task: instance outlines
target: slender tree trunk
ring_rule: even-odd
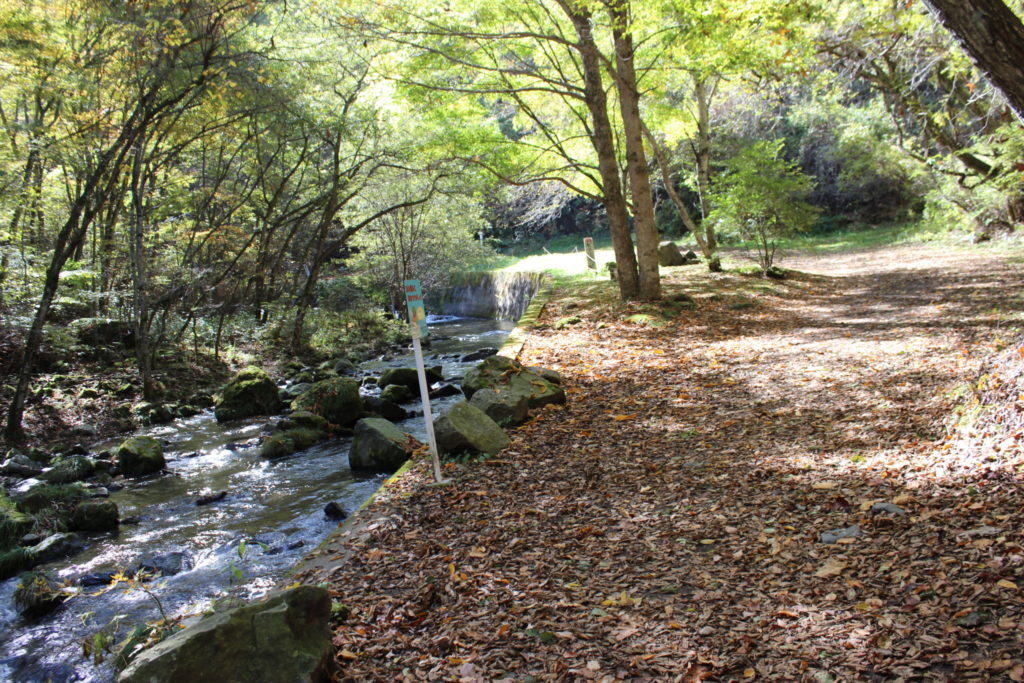
[[[617,87],[626,143],[626,160],[634,210],[640,298],[644,300],[658,300],[661,296],[658,250],[659,237],[657,229],[647,160],[643,144],[643,135],[639,104],[640,98],[634,65],[634,46],[629,27],[630,15],[628,0],[618,0],[609,6],[616,57]]]
[[[133,275],[133,321],[135,333],[135,353],[139,371],[143,384],[143,395],[146,400],[154,400],[155,394],[152,373],[152,360],[150,352],[148,292],[148,278],[145,248],[145,181],[143,177],[143,149],[145,145],[144,139],[136,145],[132,162],[130,191],[131,195],[132,217],[130,228],[129,248]]]
[[[711,143],[710,114],[710,104],[718,83],[718,76],[702,77],[694,75],[695,93],[698,111],[698,131],[696,149],[696,156],[698,188],[702,217],[701,225],[704,231],[704,239],[708,252],[708,268],[713,272],[721,271],[721,264],[718,250],[717,237],[711,222],[706,220],[710,210],[709,201],[711,183],[710,176]]]
[[[590,14],[573,5],[563,3],[560,5],[572,21],[579,40],[578,47],[581,57],[584,79],[584,95],[592,125],[591,140],[598,158],[598,168],[602,183],[603,203],[609,218],[618,275],[620,295],[624,300],[636,299],[640,294],[639,275],[636,256],[630,234],[629,217],[617,161],[614,136],[608,113],[607,99],[602,80],[600,55],[592,32]]]

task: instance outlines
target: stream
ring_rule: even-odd
[[[332,439],[278,461],[260,459],[257,438],[270,418],[262,418],[219,425],[210,409],[194,417],[142,430],[164,442],[169,474],[133,484],[111,494],[124,521],[115,534],[94,534],[88,549],[65,560],[40,566],[75,584],[84,575],[136,567],[142,559],[178,552],[184,553],[186,571],[148,583],[150,593],[138,589],[87,587],[52,614],[37,620],[22,619],[14,609],[11,600],[18,578],[0,583],[0,681],[110,681],[116,676],[108,657],[98,665],[83,656],[82,642],[102,629],[117,629],[117,641],[123,639],[135,624],[159,619],[161,608],[167,615],[202,612],[215,600],[227,597],[258,598],[272,589],[339,524],[322,512],[328,502],[335,501],[348,511],[356,510],[381,484],[387,475],[355,475],[348,469],[349,438]],[[462,363],[458,357],[484,347],[500,347],[515,323],[494,320],[439,318],[431,326],[431,347],[425,351],[428,365],[443,364],[445,379],[459,377],[476,362]],[[361,374],[376,375],[388,367],[413,366],[411,355],[359,364]],[[419,415],[398,423],[399,427],[425,441],[426,432],[418,400],[405,406]],[[434,415],[441,414],[462,397],[456,396],[432,401]],[[197,497],[227,490],[225,499],[206,506],[196,506]]]

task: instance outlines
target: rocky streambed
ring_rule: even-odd
[[[161,614],[201,612],[219,599],[256,597],[269,591],[336,526],[343,513],[355,509],[381,485],[386,473],[352,472],[347,465],[351,438],[333,437],[279,458],[262,457],[260,451],[278,418],[256,418],[218,423],[210,409],[197,415],[145,430],[145,435],[160,441],[166,461],[163,473],[137,478],[117,477],[89,487],[91,502],[97,503],[97,516],[108,503],[116,504],[121,521],[114,531],[79,531],[68,537],[71,555],[39,565],[75,594],[46,616],[24,616],[12,600],[19,580],[13,577],[0,583],[0,679],[24,681],[110,681],[115,673],[102,646],[126,638],[136,625],[159,619]],[[484,347],[499,347],[513,324],[504,321],[455,319],[433,325],[430,365],[440,365],[445,384],[432,405],[439,414],[465,398],[455,385],[481,358],[470,354]],[[410,357],[395,357],[341,369],[354,378],[381,375],[389,369],[411,365]],[[110,573],[121,571],[131,574],[142,567],[162,577],[141,585],[121,584],[110,588]],[[393,416],[400,429],[424,440],[426,429],[419,414],[403,419]],[[34,481],[10,479],[12,494],[30,489]],[[378,398],[381,388],[369,383],[360,390],[369,402]],[[91,455],[117,444],[95,444],[81,458]],[[401,408],[418,414],[418,401],[405,402]],[[82,656],[85,642],[93,649],[92,657]]]

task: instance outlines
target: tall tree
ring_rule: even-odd
[[[926,4],[932,7],[942,24],[957,37],[964,49],[1006,98],[1018,119],[1024,124],[1024,22],[1001,0],[925,0]]]

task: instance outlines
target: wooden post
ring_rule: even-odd
[[[589,237],[585,237],[583,241],[587,260],[587,267],[592,270],[597,270],[595,252],[593,242],[593,238]]]
[[[433,419],[429,396],[429,389],[425,374],[425,367],[421,343],[421,337],[427,336],[426,316],[421,287],[419,280],[405,280],[404,284],[408,309],[411,334],[413,340],[414,352],[429,447],[431,453],[434,477],[436,483],[444,483],[440,467],[438,450],[433,425]]]

